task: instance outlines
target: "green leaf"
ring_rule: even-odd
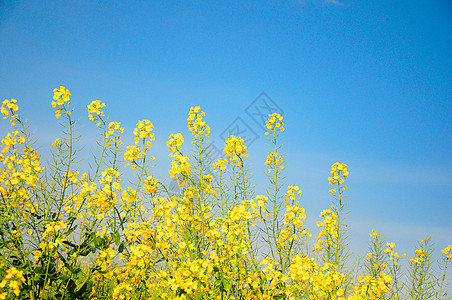
[[[111,236],[113,239],[116,245],[119,246],[121,241],[120,240],[120,236],[119,232],[116,232],[111,235]]]
[[[124,242],[122,242],[119,247],[118,250],[119,253],[122,253],[125,247],[125,246]]]
[[[81,256],[85,256],[89,255],[89,254],[91,251],[91,246],[88,244],[84,244],[86,243],[82,244],[82,247],[81,245],[78,251],[78,254]]]
[[[67,236],[68,236],[73,232],[75,231],[78,226],[79,225],[75,225],[75,226],[69,229],[65,234]]]
[[[74,248],[77,246],[71,242],[67,241],[63,241],[63,244],[70,246]]]
[[[102,248],[104,245],[104,239],[101,237],[95,237],[94,240],[94,245],[95,245],[97,249],[102,249]]]
[[[82,299],[87,299],[92,290],[93,283],[91,280],[87,280],[80,288],[79,290],[75,292],[76,297]]]

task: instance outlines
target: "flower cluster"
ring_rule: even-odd
[[[314,260],[314,259],[307,256],[308,255],[299,254],[292,260],[292,264],[289,268],[289,276],[294,280],[305,282],[309,280],[311,271],[316,270],[318,269],[318,265]]]
[[[269,173],[271,172],[277,167],[280,169],[284,169],[284,165],[282,164],[283,160],[283,158],[276,152],[271,152],[267,157],[266,162],[265,160],[265,165],[268,165],[273,164],[273,168],[270,168],[268,169]]]
[[[14,113],[19,109],[19,108],[17,104],[17,100],[13,99],[9,100],[5,99],[2,104],[0,110],[2,114],[3,115],[4,115],[3,120],[9,119],[10,125],[13,126],[15,125],[15,121],[19,118],[19,115]],[[11,112],[11,117],[10,115]]]
[[[358,279],[360,283],[359,285],[353,288],[353,294],[346,299],[352,300],[371,299],[379,299],[390,290],[392,280],[391,276],[386,274],[382,271],[379,275],[377,279],[372,276],[360,276]]]
[[[176,181],[185,176],[191,173],[191,165],[189,162],[189,158],[180,154],[181,153],[173,153],[172,156],[174,158],[171,162],[171,166],[172,168],[169,172],[170,176]],[[185,181],[179,181],[178,184],[183,186],[184,182]]]
[[[60,88],[59,89],[55,88],[53,91],[54,94],[52,103],[52,107],[54,107],[57,105],[65,105],[66,103],[67,107],[70,103],[69,102],[71,94],[70,93],[64,86],[60,86]]]
[[[139,143],[140,139],[144,139],[149,136],[149,142],[148,140],[147,143],[147,147],[151,147],[151,143],[150,141],[154,141],[155,137],[152,131],[154,127],[152,123],[148,120],[143,120],[138,122],[136,126],[138,126],[133,130],[135,144]]]
[[[419,265],[423,263],[421,262],[424,262],[425,253],[424,249],[420,248],[415,250],[415,253],[417,257],[411,258],[410,261],[411,261],[413,265],[419,264]]]
[[[96,124],[98,126],[100,126],[101,122],[100,121],[98,122],[97,123],[99,117],[100,119],[103,115],[104,117],[104,112],[102,110],[106,105],[99,100],[94,100],[87,106],[89,115],[89,119],[93,122],[97,122]]]
[[[210,127],[203,121],[202,120],[205,115],[204,111],[200,111],[200,106],[195,106],[197,107],[191,107],[190,110],[188,120],[187,118],[188,124],[188,128],[189,130],[195,138],[199,138],[203,133],[207,137],[209,137],[210,133]]]
[[[399,254],[393,250],[395,247],[395,243],[387,243],[386,245],[388,248],[384,250],[384,254],[389,255],[390,260],[393,261],[394,265],[398,265],[399,263],[398,258],[399,260]],[[403,254],[402,258],[404,256]]]
[[[114,169],[112,168],[108,168],[102,172],[100,182],[102,184],[113,184],[113,186],[116,182],[114,180],[118,181],[122,180],[120,178],[120,173]]]
[[[213,165],[213,172],[218,172],[220,177],[226,169],[226,165],[228,161],[229,160],[225,159],[219,158]]]
[[[283,223],[285,227],[281,230],[280,235],[283,240],[293,241],[298,239],[298,235],[299,233],[299,238],[303,238],[306,234],[310,235],[307,231],[307,229],[301,230],[299,228],[303,226],[303,222],[306,218],[305,209],[295,205],[293,206],[287,206],[286,211],[284,215]],[[287,246],[286,242],[282,242],[283,246]]]
[[[273,135],[276,135],[275,130],[277,129],[282,132],[283,131],[285,130],[284,125],[282,116],[277,113],[272,113],[274,114],[269,114],[269,118],[266,122],[266,125],[265,125],[268,130],[273,131]],[[266,132],[265,135],[270,135],[270,132]]]
[[[75,176],[79,174],[79,171],[76,171],[72,173],[69,169],[68,171],[64,173],[64,177],[63,182],[64,185],[68,185],[67,184],[70,180],[72,183],[76,183],[78,180]]]
[[[128,145],[127,148],[126,152],[124,154],[124,160],[127,162],[125,166],[127,166],[131,165],[132,169],[135,169],[137,165],[136,161],[140,159],[142,157],[142,153],[138,147],[133,145]]]
[[[331,175],[328,179],[331,185],[332,184],[333,185],[337,183],[337,182],[341,183],[345,182],[343,181],[348,178],[349,173],[347,169],[347,165],[343,163],[336,162],[336,163],[332,165]],[[333,193],[337,190],[331,190],[330,193]],[[343,189],[346,189],[345,185]]]
[[[293,291],[307,299],[309,299],[309,295],[315,295],[315,298],[310,299],[340,299],[344,300],[344,290],[341,286],[345,279],[345,275],[341,273],[337,270],[337,266],[326,262],[320,269],[318,265],[314,260],[305,255],[298,255],[292,260],[292,264],[289,268],[289,277],[294,280],[299,283],[293,287],[292,286]]]
[[[301,196],[302,195],[302,191],[300,190],[298,186],[288,186],[288,190],[286,194],[285,195],[285,205],[289,205],[289,200],[293,202],[291,203],[294,203],[294,199],[295,201],[297,195]]]
[[[224,152],[228,161],[235,165],[236,166],[240,166],[242,163],[242,159],[247,157],[247,156],[246,152],[247,148],[244,144],[244,140],[242,138],[231,135],[225,142]]]
[[[372,238],[377,239],[379,235],[380,236],[381,238],[381,233],[380,235],[375,231],[375,229],[370,230],[373,231],[368,235]]]
[[[184,140],[182,134],[178,133],[176,134],[170,134],[169,139],[166,143],[167,147],[169,148],[170,152],[180,152],[181,150],[181,145],[183,144]]]
[[[67,229],[67,224],[62,221],[54,221],[56,222],[51,222],[45,225],[45,230],[43,234],[42,235],[43,238],[50,237],[51,237],[57,234],[60,230],[64,230]]]
[[[169,279],[168,284],[175,293],[179,290],[183,289],[187,296],[193,296],[200,293],[207,292],[208,288],[209,279],[213,271],[213,264],[211,260],[195,260],[193,261],[190,260],[179,263],[173,268],[169,269],[173,276]]]
[[[106,141],[106,146],[108,147],[112,145],[109,143],[114,143],[118,150],[123,143],[121,140],[122,135],[124,131],[124,128],[122,127],[120,122],[109,122],[109,123],[106,129],[105,137]]]
[[[20,144],[18,145],[25,143],[25,139],[24,136],[19,136],[20,132],[18,131],[14,131],[10,133],[7,133],[5,137],[1,140],[2,145],[3,145],[7,146],[2,150],[2,153],[5,153],[9,151],[10,147],[11,146],[15,146],[13,145]]]
[[[151,176],[148,176],[143,185],[143,186],[148,193],[150,194],[154,194],[157,192],[158,188],[158,181]]]
[[[56,87],[53,91],[54,95],[53,97],[53,101],[51,102],[53,109],[57,106],[63,106],[61,107],[56,108],[55,113],[56,118],[58,119],[61,117],[63,109],[65,111],[66,115],[70,116],[71,112],[72,111],[68,111],[67,108],[69,106],[70,102],[69,102],[71,94],[70,93],[64,86],[60,86],[59,90]]]
[[[56,138],[52,144],[52,148],[54,148],[56,146],[61,145],[61,139],[60,138]]]
[[[184,178],[191,173],[191,165],[189,162],[189,158],[183,155],[180,148],[184,140],[182,135],[180,133],[176,134],[171,134],[166,144],[170,151],[169,156],[173,158],[171,162],[172,169],[169,171],[171,178],[178,182],[179,185],[183,185],[185,181],[183,180],[179,180],[180,178]]]
[[[322,255],[326,249],[333,244],[338,237],[337,215],[331,210],[325,210],[321,212],[320,217],[324,218],[324,221],[317,221],[317,227],[321,229],[318,236],[316,237],[317,241],[313,248],[313,251],[318,249]]]
[[[23,271],[19,271],[14,266],[6,271],[6,275],[2,280],[0,283],[0,299],[10,299],[9,294],[14,294],[18,298],[20,294],[20,289],[22,286],[26,281],[23,275]],[[9,290],[13,292],[11,293],[9,291]]]
[[[442,253],[446,255],[447,259],[450,261],[452,261],[452,245],[450,245],[441,250]]]
[[[217,198],[217,194],[212,185],[213,180],[213,176],[209,174],[208,175],[204,175],[203,178],[201,185],[201,190],[203,190],[204,191],[206,195],[212,195]]]
[[[45,168],[40,166],[40,159],[36,150],[32,148],[24,148],[22,154],[17,152],[17,146],[25,144],[25,137],[21,135],[18,131],[14,131],[8,134],[0,141],[3,148],[0,152],[0,161],[6,166],[2,169],[0,166],[0,183],[3,182],[5,186],[0,185],[0,192],[8,190],[8,194],[12,197],[19,195],[25,199],[29,199],[29,193],[23,184],[25,184],[29,187],[36,187],[36,183],[40,181],[38,176]],[[20,184],[19,188],[14,187],[16,184]]]

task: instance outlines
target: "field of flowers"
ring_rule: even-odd
[[[231,135],[224,144],[224,157],[214,161],[209,160],[209,125],[203,121],[204,114],[199,107],[191,108],[188,115],[188,128],[191,133],[191,144],[184,146],[184,137],[179,133],[171,134],[167,142],[171,164],[170,175],[180,188],[172,190],[153,176],[150,148],[154,140],[153,125],[149,120],[139,121],[133,132],[135,144],[125,147],[122,141],[123,129],[120,122],[109,122],[103,111],[105,104],[97,99],[88,105],[88,116],[101,133],[97,155],[86,172],[77,169],[77,125],[71,114],[70,93],[64,86],[54,90],[51,104],[64,130],[51,146],[51,155],[46,166],[32,143],[33,138],[18,112],[19,108],[16,99],[2,101],[3,126],[9,122],[13,130],[2,138],[0,160],[0,299],[351,299],[448,299],[447,290],[451,280],[452,245],[443,248],[440,261],[432,261],[433,247],[430,239],[420,241],[410,258],[397,254],[395,243],[386,243],[383,237],[373,230],[370,234],[368,253],[352,265],[349,244],[348,228],[344,221],[347,210],[343,199],[347,191],[346,181],[349,175],[346,163],[334,163],[327,178],[331,185],[332,206],[320,213],[319,234],[315,237],[304,227],[305,211],[300,205],[301,189],[297,186],[281,186],[285,162],[281,154],[281,139],[284,129],[283,118],[276,113],[268,116],[266,135],[271,146],[266,159],[261,161],[268,167],[266,195],[253,195],[250,172],[247,162],[247,148],[242,138]],[[134,175],[134,181],[122,183],[120,174],[130,170]]]

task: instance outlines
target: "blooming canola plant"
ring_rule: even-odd
[[[306,210],[300,206],[301,189],[297,186],[283,186],[282,177],[286,163],[280,149],[284,125],[282,116],[276,113],[268,115],[265,134],[272,148],[265,159],[268,181],[266,195],[253,195],[247,162],[248,153],[243,139],[232,135],[224,142],[224,156],[215,161],[208,159],[210,128],[200,107],[191,107],[187,121],[192,140],[188,154],[181,133],[171,134],[166,144],[172,161],[169,176],[179,184],[179,189],[172,191],[153,175],[150,163],[156,160],[149,152],[154,139],[153,124],[148,120],[140,120],[133,131],[134,144],[124,147],[122,140],[124,129],[119,122],[108,122],[103,110],[107,106],[98,99],[88,105],[88,115],[101,134],[98,155],[88,171],[77,169],[77,139],[74,135],[76,123],[72,115],[69,90],[62,86],[55,90],[51,104],[55,111],[55,117],[64,127],[62,134],[49,146],[52,156],[45,167],[41,162],[41,157],[32,144],[32,138],[18,112],[19,107],[15,99],[2,101],[1,111],[4,120],[9,122],[13,130],[2,138],[0,156],[0,299],[142,299],[443,299],[450,277],[452,244],[441,250],[443,259],[438,270],[432,267],[432,247],[429,240],[422,240],[408,263],[409,271],[405,276],[399,264],[404,257],[395,251],[395,243],[388,243],[374,230],[370,233],[369,250],[355,267],[347,263],[351,257],[348,247],[348,229],[345,223],[346,206],[342,199],[347,189],[348,165],[338,162],[333,164],[328,180],[331,185],[332,206],[320,213],[319,234],[314,238],[305,226]],[[121,181],[124,170],[132,172],[135,180],[126,185]]]

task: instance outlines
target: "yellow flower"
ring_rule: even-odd
[[[219,172],[220,177],[225,169],[226,171],[226,167],[227,159],[223,159],[219,158],[213,165],[213,172]]]
[[[284,131],[284,123],[281,121],[283,120],[282,116],[277,113],[272,113],[274,114],[269,114],[269,117],[267,121],[266,122],[266,128],[275,133],[272,134],[276,135],[275,130],[278,129],[280,130],[278,131]],[[271,134],[268,132],[264,134],[267,135]]]
[[[284,169],[284,166],[282,165],[283,159],[277,152],[271,152],[267,157],[265,164],[268,165],[273,164],[273,169],[269,169],[269,172],[272,172],[274,168],[279,167],[280,169]]]
[[[15,99],[7,100],[6,98],[3,102],[1,107],[0,110],[3,115],[8,116],[10,112],[11,111],[13,112],[18,110],[19,108],[17,104],[17,100]],[[5,108],[8,108],[10,111],[9,111]]]
[[[57,145],[61,144],[61,142],[60,138],[57,138],[57,140],[56,138],[52,144],[52,148]]]
[[[207,137],[209,137],[210,133],[210,128],[202,119],[205,115],[205,113],[201,111],[199,106],[195,107],[191,107],[190,110],[188,120],[187,118],[188,124],[188,128],[192,135],[196,137],[197,138],[201,136],[203,133]]]
[[[70,95],[71,95],[69,91],[64,86],[60,86],[59,90],[57,88],[53,90],[54,94],[53,99],[54,101],[51,102],[53,108],[54,108],[58,105],[63,107],[56,108],[55,113],[56,118],[58,119],[61,117],[63,109],[67,116],[71,116],[69,115],[72,113],[65,108],[69,105]]]
[[[61,113],[62,109],[63,108],[57,108],[55,111],[55,115],[58,120],[61,116],[63,114]]]
[[[106,105],[99,100],[94,100],[87,106],[88,110],[88,113],[94,113],[98,115],[102,114],[101,113],[101,109]]]
[[[5,120],[9,118],[10,125],[13,127],[16,123],[15,124],[15,120],[19,119],[19,115],[14,113],[14,112],[18,110],[19,108],[17,104],[17,100],[13,99],[9,100],[5,99],[2,104],[1,108],[0,109],[1,113],[4,115],[3,119],[5,119]],[[12,115],[10,117],[9,115],[11,111]]]
[[[134,140],[136,145],[137,144],[139,143],[140,139],[144,139],[145,137],[149,137],[150,141],[154,141],[155,139],[154,135],[155,134],[151,133],[154,127],[152,123],[148,120],[142,120],[137,123],[137,127],[134,129],[133,133],[135,137]],[[148,143],[148,147],[150,147],[150,143]]]
[[[416,264],[421,264],[420,260],[418,259],[420,258],[411,258],[410,260],[414,266]]]
[[[169,148],[170,152],[173,152],[177,150],[179,151],[181,150],[180,148],[182,144],[184,141],[182,134],[178,133],[176,134],[170,134],[169,139],[166,143],[167,147]]]
[[[87,106],[90,120],[95,123],[98,119],[91,114],[95,114],[99,117],[105,116],[102,110],[101,109],[105,107],[105,104],[103,103],[99,100],[94,100]],[[100,124],[100,122],[99,122],[95,125],[99,126]]]
[[[336,182],[333,178],[329,177],[328,179],[330,184],[334,185]]]
[[[452,245],[450,245],[441,250],[441,251],[444,255],[445,253],[447,258],[449,261],[452,261]]]
[[[183,175],[187,175],[191,173],[191,165],[189,162],[189,158],[179,153],[174,153],[169,155],[175,159],[171,162],[172,169],[170,171],[169,169],[170,176],[176,180],[183,176]],[[183,185],[185,181],[181,181],[177,184],[182,185]]]
[[[132,169],[136,169],[136,165],[135,161],[141,158],[142,154],[138,147],[136,146],[130,145],[126,147],[128,148],[124,154],[124,160],[127,161],[125,162],[130,161],[130,163],[127,163],[125,166],[131,165]]]
[[[285,195],[285,205],[289,205],[289,200],[294,201],[297,195],[301,196],[302,195],[302,191],[300,190],[298,186],[288,186],[288,190],[286,194]]]
[[[151,176],[148,176],[143,185],[143,186],[148,193],[150,194],[154,194],[157,192],[158,188],[158,181]]]
[[[226,157],[229,161],[237,166],[241,164],[242,159],[247,157],[247,156],[246,152],[247,148],[244,144],[243,145],[244,141],[242,138],[231,135],[225,142],[224,152],[226,156]]]
[[[53,89],[54,95],[53,99],[58,102],[55,104],[59,105],[63,105],[65,103],[69,104],[68,102],[69,100],[69,96],[71,96],[70,92],[64,86],[60,86],[60,88],[59,89],[55,88],[54,91]]]
[[[372,230],[372,234],[371,232],[370,237],[377,239],[378,234],[373,228]]]
[[[65,206],[63,210],[68,214],[70,214],[72,211],[72,207],[70,206]]]
[[[416,249],[415,252],[416,254],[420,259],[422,262],[424,259],[425,253],[423,249],[421,247],[420,249]]]

